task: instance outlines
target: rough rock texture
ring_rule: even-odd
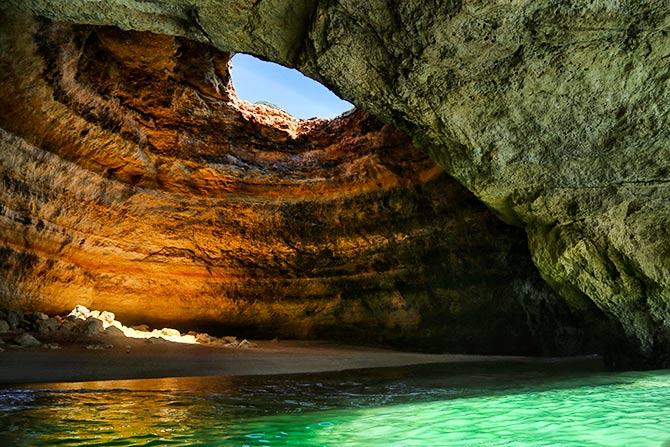
[[[297,68],[329,85],[346,98],[386,121],[404,128],[445,169],[507,221],[526,227],[533,257],[544,278],[577,310],[596,304],[625,334],[627,343],[615,342],[623,360],[628,358],[640,365],[667,365],[670,351],[670,151],[668,122],[670,70],[670,5],[666,2],[571,0],[502,1],[480,0],[427,1],[269,0],[250,2],[243,0],[167,0],[159,3],[128,0],[102,2],[87,0],[8,0],[12,7],[66,21],[103,24],[184,36],[211,43],[221,49],[253,53]]]
[[[603,317],[595,307],[573,314],[540,278],[531,260],[523,231],[505,224],[412,144],[405,134],[359,111],[331,120],[297,121],[277,109],[238,101],[229,83],[228,54],[186,39],[100,27],[66,25],[6,14],[0,24],[0,213],[0,298],[9,306],[60,314],[78,304],[112,310],[125,321],[189,327],[212,325],[234,333],[286,337],[327,337],[444,350],[490,353],[573,353],[593,349]]]

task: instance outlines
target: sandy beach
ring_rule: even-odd
[[[339,345],[325,342],[305,341],[256,342],[256,348],[238,349],[179,344],[166,342],[149,344],[141,340],[126,339],[107,350],[87,350],[84,345],[71,345],[59,350],[48,350],[41,348],[9,350],[0,353],[0,385],[52,382],[199,376],[265,375],[279,374],[308,373],[380,367],[389,367],[435,363],[514,360],[523,360],[523,357],[485,356],[416,353],[366,347]],[[556,361],[551,359],[537,359],[537,361]]]

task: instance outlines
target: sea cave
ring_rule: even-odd
[[[658,2],[451,1],[436,2],[239,0],[6,0],[0,3],[0,409],[0,439],[8,445],[601,445],[666,445],[670,440],[670,310],[670,7]]]

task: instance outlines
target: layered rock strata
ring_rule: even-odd
[[[278,109],[238,101],[229,80],[229,54],[187,39],[101,27],[65,25],[23,16],[4,15],[0,44],[0,217],[0,295],[4,305],[61,314],[77,304],[112,310],[125,321],[194,328],[207,326],[255,336],[320,337],[395,344],[429,349],[490,353],[573,353],[592,348],[591,332],[580,329],[600,314],[593,308],[575,316],[543,282],[532,264],[522,230],[506,225],[413,145],[405,134],[359,110],[333,120],[297,121]]]
[[[670,110],[670,39],[670,6],[665,2],[571,0],[505,1],[482,0],[427,2],[272,0],[255,2],[171,0],[160,2],[118,1],[104,4],[87,0],[8,0],[7,6],[65,21],[110,25],[190,37],[227,50],[248,52],[295,67],[329,85],[347,99],[406,130],[446,170],[506,220],[526,227],[533,257],[544,278],[578,311],[594,304],[625,333],[626,342],[612,345],[639,365],[668,365],[670,354],[670,137],[667,123]]]

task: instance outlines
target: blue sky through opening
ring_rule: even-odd
[[[353,105],[341,99],[321,84],[305,76],[295,69],[290,69],[274,63],[263,61],[249,55],[238,53],[232,58],[232,79],[239,98],[254,103],[260,101],[272,103],[297,118],[305,119],[314,117],[323,118],[332,118],[352,108]]]

